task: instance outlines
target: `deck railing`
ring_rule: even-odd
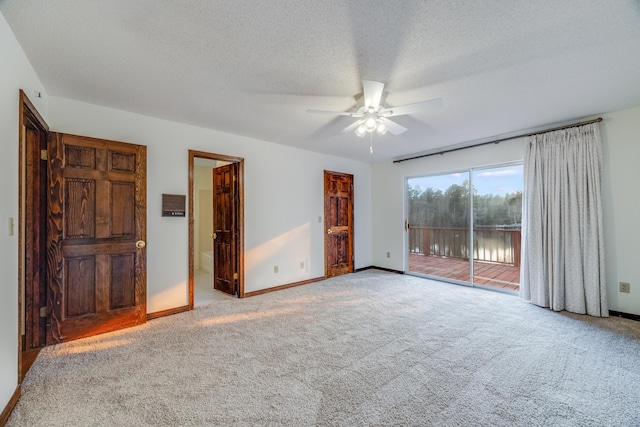
[[[415,227],[411,226],[409,230],[409,252],[424,255],[469,259],[469,229],[459,228],[447,228]],[[473,257],[475,261],[484,261],[510,265],[520,267],[521,234],[519,230],[485,229],[473,229]]]

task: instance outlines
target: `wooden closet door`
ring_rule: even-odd
[[[49,166],[48,252],[50,292],[49,299],[50,326],[48,336],[48,344],[67,341],[144,323],[146,316],[146,147],[137,145],[58,133],[50,133],[48,146]]]
[[[238,264],[237,259],[238,237],[236,232],[237,228],[237,164],[233,163],[213,169],[213,221],[214,239],[213,243],[214,251],[214,289],[222,291],[231,295],[237,295]]]
[[[353,272],[353,175],[335,172],[325,171],[324,177],[325,233],[325,268],[327,278]]]

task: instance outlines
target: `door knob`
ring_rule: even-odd
[[[217,234],[215,232],[211,234],[210,237],[211,238],[215,240],[217,238]]]
[[[328,235],[332,234],[332,230],[330,229],[329,229],[327,230],[327,234],[330,234]]]
[[[138,240],[136,243],[136,247],[139,249],[141,249],[145,247],[146,245],[145,241],[141,240]]]

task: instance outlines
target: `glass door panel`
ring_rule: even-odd
[[[510,290],[519,290],[522,206],[523,168],[522,164],[488,169],[476,170],[472,171],[473,200],[473,284],[502,288]]]
[[[469,172],[411,178],[407,179],[408,203],[408,272],[428,275],[455,281],[470,282],[470,229]]]

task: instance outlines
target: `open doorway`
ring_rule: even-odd
[[[243,271],[243,158],[189,150],[189,309],[218,300],[244,296]]]

